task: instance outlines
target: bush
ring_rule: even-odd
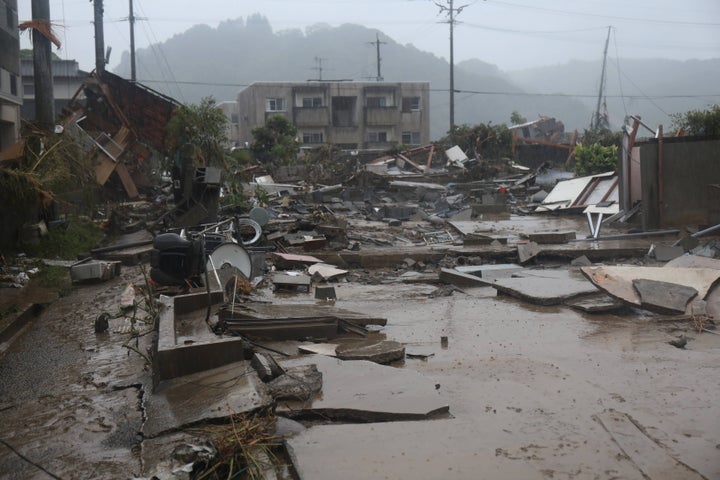
[[[678,132],[683,131],[688,135],[701,136],[707,136],[711,137],[720,136],[720,105],[714,105],[706,110],[691,110],[683,114],[677,113],[670,116],[673,118],[672,125]]]
[[[574,156],[575,163],[574,166],[574,173],[579,176],[591,175],[611,171],[616,171],[618,163],[618,149],[616,145],[604,146],[599,143],[594,143],[587,145],[579,144],[575,147]]]

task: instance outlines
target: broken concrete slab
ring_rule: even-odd
[[[290,402],[278,405],[277,413],[292,418],[318,418],[334,420],[375,422],[381,421],[416,420],[429,418],[448,412],[449,406],[436,389],[434,382],[424,377],[416,371],[385,366],[362,360],[345,361],[320,355],[311,355],[281,362],[281,366],[287,369],[294,366],[314,364],[322,374],[323,382],[322,396],[305,403]]]
[[[667,448],[659,444],[647,435],[645,428],[627,414],[622,412],[611,410],[607,410],[592,417],[608,432],[624,455],[641,471],[643,478],[656,479],[666,478],[673,479],[701,480],[706,478],[695,470],[671,456]]]
[[[593,264],[592,263],[586,255],[582,255],[582,256],[576,258],[571,261],[571,266],[590,266]]]
[[[273,252],[272,256],[276,264],[283,266],[294,266],[299,264],[306,265],[311,265],[317,263],[322,263],[322,260],[312,256],[306,255],[291,254],[278,252]]]
[[[473,287],[486,286],[491,284],[491,281],[485,280],[475,275],[461,272],[456,269],[442,268],[439,275],[440,280],[446,283],[460,287]]]
[[[633,279],[632,282],[640,297],[642,308],[660,313],[685,313],[689,302],[698,295],[697,290],[691,287],[668,282],[643,279]]]
[[[523,244],[522,243],[517,245],[517,249],[519,261],[520,264],[525,264],[531,260],[541,252],[541,250],[538,244],[534,242],[531,242]]]
[[[523,271],[525,267],[515,264],[483,264],[485,265],[459,266],[455,267],[456,270],[463,273],[477,276],[489,282],[501,278],[508,278],[519,272]]]
[[[146,396],[145,405],[146,419],[142,430],[145,438],[154,437],[162,433],[177,430],[186,426],[209,420],[226,417],[234,414],[250,412],[270,405],[272,401],[258,377],[247,362],[236,362],[218,368],[185,376],[163,381],[154,390],[152,395]]]
[[[308,267],[308,273],[314,278],[322,280],[329,280],[346,274],[349,272],[346,270],[340,269],[332,265],[327,264],[323,263],[317,263]]]
[[[613,297],[637,307],[642,307],[641,297],[633,284],[633,280],[638,279],[654,280],[660,282],[665,282],[669,280],[678,285],[683,285],[698,290],[697,298],[704,299],[712,287],[717,283],[720,276],[720,270],[704,268],[641,267],[626,266],[603,266],[599,267],[581,267],[581,271],[593,284]]]
[[[506,213],[510,211],[510,206],[507,204],[492,204],[475,203],[471,204],[472,214],[473,217],[486,214],[497,214]]]
[[[532,233],[528,235],[529,240],[538,244],[561,244],[568,243],[568,241],[576,239],[576,231],[558,231],[556,232],[542,232]]]
[[[309,400],[315,395],[321,392],[323,384],[323,377],[314,364],[308,365],[300,365],[287,368],[284,374],[268,382],[266,385],[271,396],[276,400],[282,400],[299,401],[304,402]]]
[[[606,295],[596,296],[585,298],[580,298],[566,302],[566,304],[572,308],[588,313],[605,313],[618,310],[624,307],[624,303]]]
[[[465,420],[438,420],[430,422],[401,422],[343,425],[321,425],[310,428],[286,440],[287,448],[298,478],[318,480],[365,480],[378,477],[393,479],[433,480],[447,478],[460,479],[538,479],[544,477],[534,466],[525,461],[498,455],[499,446],[511,445],[516,441],[516,434],[489,421],[482,429]]]
[[[552,275],[548,274],[544,276],[531,274],[523,277],[499,279],[492,283],[492,287],[501,293],[512,296],[527,302],[539,305],[556,305],[578,297],[597,293],[597,288],[585,279],[573,277],[570,272],[562,271],[557,271]]]
[[[651,251],[651,256],[655,258],[658,261],[666,262],[674,259],[681,256],[685,253],[684,249],[680,246],[674,246],[654,245]]]
[[[255,353],[251,359],[250,363],[262,381],[267,382],[285,373],[272,356],[266,353]]]
[[[310,291],[311,281],[311,277],[307,275],[301,274],[275,273],[272,276],[272,282],[277,289],[302,289],[308,292]]]
[[[344,360],[365,360],[381,364],[386,364],[394,361],[403,359],[405,355],[405,346],[395,341],[383,340],[385,341],[369,341],[344,344],[337,347],[335,353],[337,358]]]
[[[236,305],[234,312],[234,317],[241,319],[254,319],[279,320],[293,318],[323,318],[330,317],[342,320],[346,320],[358,325],[364,326],[369,325],[379,325],[384,326],[388,323],[386,318],[369,315],[328,305],[296,304],[276,304],[254,303],[247,303],[240,305]]]
[[[683,255],[671,260],[663,266],[666,268],[707,268],[720,270],[720,259],[717,259],[687,254],[689,255]]]
[[[341,344],[333,343],[307,343],[298,345],[298,350],[303,353],[307,353],[323,355],[332,357],[336,357],[336,348]]]

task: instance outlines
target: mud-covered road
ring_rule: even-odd
[[[613,315],[583,315],[565,307],[538,307],[495,295],[495,289],[480,288],[435,298],[429,295],[437,287],[387,282],[382,284],[342,283],[336,286],[337,306],[389,319],[383,335],[406,344],[408,354],[430,355],[426,359],[408,358],[396,367],[414,369],[436,382],[450,407],[450,417],[429,421],[313,426],[292,441],[293,453],[304,479],[435,478],[472,479],[640,479],[720,479],[720,336],[695,333],[690,322],[659,322],[657,317],[630,310]],[[116,302],[128,283],[142,280],[137,268],[124,268],[122,277],[103,284],[76,287],[71,295],[58,300],[19,335],[0,358],[0,477],[11,479],[38,478],[128,478],[143,473],[140,459],[142,411],[140,400],[148,380],[142,357],[120,346],[127,338],[120,319],[111,323],[110,334],[95,334],[92,322],[102,310],[116,311]],[[666,342],[684,333],[689,339],[686,349],[677,349]],[[300,293],[280,300],[313,302],[310,295]],[[447,348],[440,345],[442,336],[448,337]]]

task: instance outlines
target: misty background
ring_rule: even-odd
[[[218,101],[234,101],[242,88],[256,81],[305,81],[309,79],[374,81],[377,73],[375,39],[380,38],[381,72],[384,81],[430,81],[431,137],[435,139],[447,133],[449,119],[449,63],[443,58],[409,45],[401,45],[380,31],[352,24],[335,27],[321,23],[307,28],[274,31],[268,19],[258,13],[247,17],[222,22],[216,27],[197,25],[163,42],[137,50],[138,80],[153,88],[183,102],[197,103],[203,97],[212,96]],[[509,123],[513,110],[532,121],[540,115],[554,117],[562,121],[568,131],[587,129],[596,106],[601,75],[604,41],[600,41],[585,60],[575,60],[550,66],[505,71],[478,58],[456,62],[455,75],[456,124]],[[671,114],[692,109],[703,109],[719,101],[720,60],[620,59],[609,57],[607,62],[605,92],[611,128],[619,129],[626,115],[638,114],[651,126],[671,126]],[[129,53],[125,51],[113,71],[128,78],[130,73]],[[537,48],[533,43],[528,43],[527,48]]]

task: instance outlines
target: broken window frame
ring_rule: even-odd
[[[267,97],[265,107],[267,112],[286,112],[286,103],[284,97]]]

